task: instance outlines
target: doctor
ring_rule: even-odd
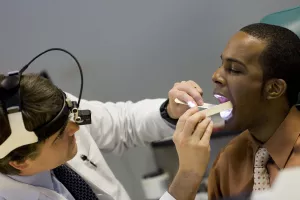
[[[129,148],[144,145],[153,141],[162,139],[173,134],[177,120],[189,107],[174,103],[175,97],[192,105],[202,104],[202,90],[195,82],[191,81],[176,83],[169,93],[168,99],[146,99],[135,103],[131,102],[106,103],[84,100],[80,100],[80,109],[91,111],[91,125],[78,126],[73,119],[68,118],[70,113],[68,109],[70,100],[75,102],[79,100],[70,94],[65,94],[48,80],[34,74],[24,74],[20,80],[19,97],[15,100],[20,102],[21,110],[17,111],[24,118],[18,118],[11,114],[15,108],[9,100],[1,92],[0,118],[0,200],[7,200],[86,200],[90,199],[113,200],[126,200],[130,199],[124,188],[111,171],[102,155],[101,151],[121,154]],[[2,75],[0,81],[2,90],[7,76]],[[25,127],[21,130],[23,123]],[[175,189],[179,186],[175,184]]]

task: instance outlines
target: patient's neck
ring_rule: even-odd
[[[249,129],[250,134],[257,140],[262,143],[263,143],[267,142],[270,138],[276,131],[285,119],[291,109],[287,106],[286,107],[279,109],[280,108],[274,109],[270,109],[270,111],[268,112],[258,120],[257,121],[256,125]]]

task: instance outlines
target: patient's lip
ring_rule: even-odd
[[[218,94],[214,94],[215,98],[217,98],[219,102],[220,103],[224,103],[229,101],[229,99],[222,95]]]

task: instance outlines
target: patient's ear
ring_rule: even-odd
[[[278,98],[284,95],[286,91],[287,87],[287,86],[286,82],[282,79],[271,79],[266,82],[264,89],[264,94],[267,100],[277,99]]]

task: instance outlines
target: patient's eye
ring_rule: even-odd
[[[231,73],[237,74],[242,73],[240,71],[233,69],[235,68],[230,68],[228,71]]]
[[[240,68],[242,67],[240,67],[234,63],[231,63],[226,66],[226,71],[227,71],[232,74],[235,75],[237,75],[243,73],[243,70]]]

